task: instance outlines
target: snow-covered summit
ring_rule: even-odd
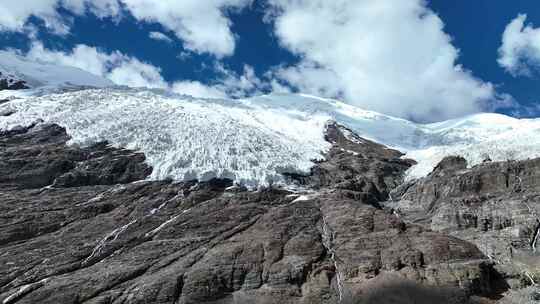
[[[64,126],[72,137],[71,143],[85,145],[106,140],[114,145],[142,151],[154,169],[152,179],[172,178],[177,180],[196,179],[205,180],[215,177],[229,178],[250,186],[283,182],[282,173],[308,173],[315,159],[322,159],[331,145],[324,138],[325,126],[331,120],[346,126],[361,136],[400,150],[406,153],[405,157],[414,159],[419,163],[409,170],[409,178],[427,175],[442,158],[451,155],[461,155],[468,159],[470,165],[478,164],[488,157],[493,160],[521,159],[540,157],[540,119],[521,120],[498,114],[478,114],[435,124],[420,124],[362,109],[334,100],[305,95],[267,95],[244,99],[202,99],[160,91],[120,88],[104,88],[24,97],[0,105],[0,109],[14,114],[0,118],[0,130],[11,129],[18,125],[28,125],[39,119]]]
[[[55,88],[79,86],[104,87],[115,85],[111,81],[74,67],[62,66],[31,60],[7,51],[0,51],[0,82],[3,79],[9,82],[20,81],[24,81],[26,86],[30,88]]]

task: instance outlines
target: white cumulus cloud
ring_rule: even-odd
[[[76,67],[89,72],[93,74],[107,78],[119,85],[124,85],[134,87],[163,88],[169,87],[162,77],[160,69],[150,64],[142,62],[136,58],[125,55],[118,51],[107,53],[93,47],[85,45],[78,45],[70,51],[59,51],[46,49],[40,42],[34,42],[26,56],[27,58],[62,65]]]
[[[81,44],[68,51],[51,50],[44,47],[40,41],[34,41],[29,50],[24,56],[32,60],[51,63],[59,65],[76,67],[91,73],[108,79],[118,85],[123,85],[133,87],[140,87],[166,89],[177,93],[206,98],[244,97],[250,95],[261,93],[261,89],[265,84],[256,76],[253,67],[245,65],[242,74],[238,74],[228,69],[220,63],[216,63],[213,68],[217,78],[207,84],[198,81],[188,80],[181,80],[168,82],[162,77],[160,68],[149,63],[143,62],[136,58],[124,54],[118,51],[106,52],[95,47]]]
[[[424,0],[332,0],[269,0],[272,10],[267,15],[267,21],[272,22],[281,45],[301,57],[299,64],[278,67],[273,72],[274,76],[305,92],[327,96],[340,96],[348,102],[366,108],[402,117],[428,121],[439,120],[488,109],[498,102],[493,85],[476,78],[468,71],[456,63],[460,52],[451,44],[451,38],[445,33],[443,21],[428,8]]]
[[[535,28],[531,25],[526,25],[527,14],[520,14],[507,25],[502,37],[502,44],[499,50],[498,64],[514,76],[524,75],[522,76],[530,76],[532,72],[531,68],[540,68],[540,28]]]
[[[206,85],[198,81],[192,81],[186,80],[188,81],[178,81],[173,83],[171,87],[172,91],[179,94],[190,95],[190,96],[206,98],[228,98],[227,94],[219,87],[217,87]]]
[[[69,21],[61,17],[57,9],[61,6],[74,13],[81,15],[88,11],[94,13],[97,17],[115,16],[119,14],[120,8],[119,3],[115,0],[26,0],[10,1],[0,1],[0,30],[7,31],[23,31],[27,29],[26,25],[29,18],[33,16],[42,20],[47,28],[58,34],[66,34],[69,30]]]
[[[155,22],[159,23],[167,29],[173,31],[180,39],[184,41],[184,46],[189,50],[201,53],[205,52],[214,54],[219,57],[228,56],[233,54],[235,47],[235,37],[231,30],[231,22],[227,15],[227,11],[241,9],[249,5],[253,0],[210,0],[206,1],[196,0],[162,0],[158,1],[150,0],[121,0],[136,19],[151,22]]]
[[[121,18],[123,8],[138,20],[150,23],[158,23],[168,30],[174,32],[177,37],[182,40],[186,49],[199,53],[209,53],[219,57],[229,56],[234,53],[236,38],[231,29],[232,24],[228,16],[229,12],[242,9],[251,4],[252,0],[211,0],[207,1],[193,0],[88,0],[28,0],[10,1],[0,1],[0,30],[7,31],[23,31],[28,29],[27,24],[28,19],[32,16],[43,20],[47,28],[59,34],[69,33],[70,23],[58,13],[58,8],[62,7],[80,16],[89,12],[101,18],[109,17]]]
[[[242,74],[235,73],[219,63],[214,65],[214,70],[218,76],[213,82],[214,83],[208,85],[197,81],[178,81],[173,83],[171,88],[174,92],[198,97],[213,98],[240,98],[248,96],[259,95],[263,93],[262,89],[269,87],[263,80],[256,76],[253,67],[248,65],[244,65]]]

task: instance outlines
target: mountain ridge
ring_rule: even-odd
[[[467,159],[469,166],[480,164],[487,158],[495,161],[528,159],[540,156],[540,119],[516,119],[499,114],[481,113],[449,121],[424,125],[362,109],[334,100],[304,95],[266,95],[237,100],[196,98],[158,90],[119,88],[95,88],[45,94],[21,96],[0,106],[2,110],[12,114],[7,117],[0,117],[0,129],[6,130],[22,125],[29,125],[38,120],[63,125],[72,137],[71,143],[85,145],[107,140],[116,146],[139,150],[147,155],[149,163],[155,170],[152,179],[172,178],[177,180],[227,178],[252,186],[282,183],[281,172],[287,171],[302,174],[308,174],[315,160],[321,160],[329,147],[324,138],[324,125],[334,121],[347,127],[360,136],[405,152],[405,158],[415,159],[419,163],[406,172],[409,179],[426,176],[445,156],[460,155]],[[2,95],[9,95],[11,91],[3,91]]]

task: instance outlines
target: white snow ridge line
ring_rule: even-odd
[[[160,231],[166,226],[171,223],[175,221],[182,215],[190,211],[192,209],[185,209],[187,210],[183,210],[182,213],[176,215],[172,217],[168,220],[164,222],[159,226],[151,231],[145,234],[145,237],[152,237]]]

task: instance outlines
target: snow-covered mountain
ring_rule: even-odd
[[[282,173],[308,173],[315,160],[323,159],[331,144],[325,141],[325,128],[328,122],[335,121],[349,128],[361,136],[405,152],[404,157],[416,160],[418,164],[408,171],[408,178],[420,177],[428,174],[440,160],[449,155],[463,155],[473,166],[488,158],[494,160],[523,159],[540,157],[540,119],[517,119],[502,115],[484,113],[433,124],[420,124],[362,109],[339,101],[300,94],[267,95],[244,99],[202,99],[163,91],[109,87],[111,82],[78,69],[33,62],[7,52],[0,52],[0,70],[5,78],[9,75],[11,81],[22,81],[33,89],[20,91],[0,90],[0,100],[11,100],[0,104],[0,117],[0,130],[9,130],[21,125],[29,125],[39,120],[64,126],[72,137],[71,144],[86,145],[105,140],[116,146],[143,151],[154,168],[152,179],[174,178],[178,180],[195,179],[205,180],[215,177],[229,178],[246,185],[255,186],[262,184],[283,182]]]
[[[14,53],[0,50],[0,82],[4,81],[11,84],[19,82],[26,87],[35,89],[40,88],[53,88],[79,86],[105,87],[115,85],[110,81],[77,68],[57,65],[29,60],[24,57],[16,55]]]
[[[201,99],[155,90],[104,88],[23,97],[0,105],[0,112],[14,113],[0,119],[0,129],[8,130],[20,125],[28,125],[39,119],[64,126],[72,137],[71,144],[86,145],[107,139],[114,145],[143,151],[154,168],[152,179],[174,178],[179,180],[196,179],[206,180],[213,177],[225,177],[250,186],[283,182],[282,172],[308,173],[315,159],[323,159],[331,144],[324,140],[325,126],[330,121],[335,121],[351,129],[361,136],[400,150],[406,153],[405,157],[414,159],[419,163],[409,171],[410,179],[428,174],[441,159],[449,155],[462,155],[468,159],[470,165],[478,164],[488,157],[493,160],[524,159],[540,156],[540,119],[521,120],[497,114],[478,114],[445,122],[423,125],[365,110],[338,101],[305,95],[269,95],[237,100]]]

